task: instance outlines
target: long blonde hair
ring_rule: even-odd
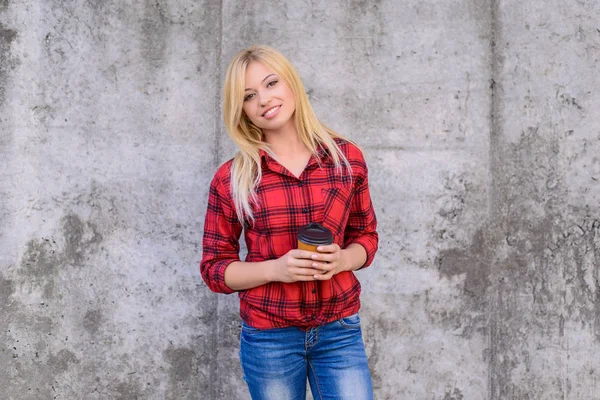
[[[245,87],[245,71],[251,61],[260,62],[275,72],[288,86],[294,94],[296,106],[295,123],[299,137],[317,159],[319,149],[327,150],[333,159],[337,173],[343,174],[343,168],[351,176],[350,164],[334,139],[343,137],[318,121],[310,104],[302,82],[297,72],[290,62],[281,53],[270,47],[261,45],[250,47],[241,51],[233,58],[228,67],[225,79],[223,113],[225,126],[239,150],[235,155],[231,169],[231,190],[238,218],[241,223],[246,219],[253,221],[254,217],[251,206],[251,202],[257,203],[256,189],[262,177],[260,153],[261,149],[272,155],[269,145],[262,140],[262,130],[252,123],[242,110]]]

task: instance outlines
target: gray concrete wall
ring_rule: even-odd
[[[281,50],[298,67],[320,119],[365,147],[370,167],[372,193],[380,223],[381,247],[373,267],[357,273],[364,286],[362,318],[377,399],[469,400],[474,399],[600,399],[600,207],[600,29],[600,3],[593,1],[408,0],[404,1],[232,1],[0,0],[0,399],[248,399],[237,358],[239,326],[237,297],[211,294],[198,276],[202,230],[209,181],[217,166],[232,156],[234,148],[221,124],[220,94],[224,70],[233,53],[252,43],[267,43]]]

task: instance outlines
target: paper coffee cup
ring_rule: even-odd
[[[300,228],[297,235],[298,245],[298,249],[306,250],[316,252],[318,246],[328,245],[333,243],[333,233],[328,229],[318,223],[314,222]]]

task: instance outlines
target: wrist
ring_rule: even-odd
[[[277,281],[276,274],[276,261],[278,260],[269,260],[265,262],[264,274],[264,278],[268,284],[269,283],[272,282]]]
[[[344,271],[351,271],[352,269],[351,261],[349,258],[349,251],[345,249],[341,249],[340,252],[340,260],[341,270]]]
[[[367,256],[366,251],[362,245],[353,243],[346,247],[343,251],[342,256],[340,256],[344,258],[344,269],[347,271],[355,271],[359,269],[363,266],[366,261]]]

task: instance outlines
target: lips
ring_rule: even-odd
[[[268,118],[275,116],[278,112],[281,106],[282,105],[279,105],[272,107],[265,111],[262,115],[263,117]]]

